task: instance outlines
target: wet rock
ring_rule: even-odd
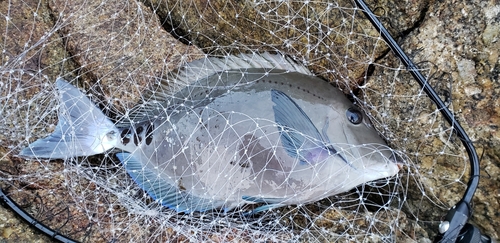
[[[161,27],[158,17],[148,8],[139,2],[131,2],[115,0],[102,2],[96,1],[75,1],[55,0],[48,3],[54,15],[64,24],[60,29],[60,33],[65,40],[67,50],[81,69],[77,78],[84,75],[84,82],[98,82],[100,86],[94,86],[95,90],[94,94],[105,94],[101,99],[104,107],[113,107],[121,113],[137,104],[144,96],[145,90],[157,81],[159,77],[184,63],[203,57],[203,53],[195,47],[181,44]]]

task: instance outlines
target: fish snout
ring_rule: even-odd
[[[397,153],[393,151],[390,157],[389,156],[389,161],[396,165],[398,169],[398,171],[402,169],[404,165],[404,159]]]

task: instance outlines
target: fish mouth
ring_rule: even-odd
[[[398,168],[398,170],[400,170],[402,169],[404,165],[404,161],[397,153],[393,152],[392,151],[392,155],[387,159],[391,162],[395,164]]]

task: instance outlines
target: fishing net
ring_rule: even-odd
[[[1,51],[0,84],[0,183],[2,190],[35,219],[62,235],[83,242],[227,242],[277,242],[281,241],[306,242],[397,242],[425,241],[434,235],[442,217],[462,196],[468,178],[469,162],[461,142],[402,64],[392,53],[360,9],[352,1],[184,1],[174,0],[128,1],[106,0],[98,1],[29,0],[3,2],[0,6]],[[99,155],[61,160],[26,160],[15,156],[25,147],[37,139],[45,137],[55,130],[60,106],[55,81],[57,77],[63,77],[86,93],[93,103],[115,122],[128,118],[136,105],[160,102],[166,90],[159,88],[159,81],[171,74],[181,72],[179,68],[194,60],[209,57],[224,57],[245,53],[249,59],[265,52],[282,54],[338,88],[368,115],[373,125],[405,165],[396,176],[368,182],[349,191],[311,203],[286,206],[248,216],[240,210],[178,213],[157,203],[133,181],[112,152]],[[408,6],[395,2],[369,3],[396,36],[405,36],[421,22],[431,3],[425,1]],[[454,85],[452,76],[441,63],[428,62],[425,55],[414,55],[421,71],[452,111],[460,112],[464,103],[453,102],[452,94],[463,91]],[[4,238],[14,241],[28,237],[14,225],[4,222]],[[466,73],[474,64],[463,62],[458,64]],[[477,96],[481,92],[469,86],[465,91]],[[491,215],[489,207],[481,207],[486,215]],[[173,82],[172,87],[190,85]],[[491,234],[495,230],[489,226],[484,226]],[[491,170],[499,167],[489,163]]]

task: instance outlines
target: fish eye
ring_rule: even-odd
[[[352,107],[348,109],[347,108],[346,115],[347,118],[351,123],[356,125],[361,123],[363,119],[363,115],[359,109]]]

